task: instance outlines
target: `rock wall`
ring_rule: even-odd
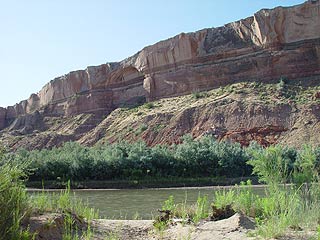
[[[320,74],[319,63],[320,14],[320,3],[307,2],[304,4],[289,8],[278,7],[272,10],[261,10],[252,17],[217,28],[205,29],[195,33],[181,34],[173,38],[143,49],[135,62],[137,69],[141,69],[150,75],[146,84],[149,88],[151,99],[154,99],[187,93],[194,91],[216,87],[238,81],[268,81],[277,80],[283,76],[289,79],[295,79],[313,76]]]
[[[31,95],[29,99],[21,102],[4,110],[0,108],[0,130],[21,115],[29,114],[37,110],[42,114],[48,115],[67,116],[89,112],[103,114],[107,114],[118,106],[139,101],[144,98],[150,100],[185,94],[192,92],[214,88],[231,83],[243,81],[260,81],[264,82],[275,81],[284,76],[289,80],[311,78],[320,74],[320,1],[309,1],[303,4],[286,8],[280,7],[270,10],[265,9],[258,12],[252,17],[228,24],[222,27],[205,29],[192,33],[183,33],[145,48],[133,56],[118,63],[108,63],[69,73],[53,80],[43,87],[39,93]]]
[[[6,123],[5,121],[6,117],[6,109],[1,107],[0,108],[0,129],[3,129],[5,127]]]

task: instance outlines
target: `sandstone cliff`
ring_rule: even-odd
[[[108,63],[69,73],[51,81],[41,89],[39,93],[31,95],[29,99],[12,106],[0,110],[0,128],[3,140],[13,135],[21,135],[40,132],[50,128],[56,118],[67,119],[75,115],[80,119],[78,125],[71,125],[68,133],[73,132],[72,139],[65,134],[56,135],[60,130],[42,137],[48,140],[47,146],[51,146],[65,140],[78,140],[91,129],[95,129],[98,124],[116,108],[128,105],[188,94],[194,92],[212,89],[244,81],[265,83],[276,82],[284,76],[289,83],[297,81],[319,83],[320,76],[320,1],[308,1],[303,4],[286,8],[280,7],[270,10],[265,9],[258,12],[252,17],[228,24],[222,27],[205,29],[192,33],[183,33],[169,39],[144,48],[135,55],[117,63]],[[244,112],[241,118],[249,120],[256,115]],[[235,121],[231,126],[236,126],[239,122]]]

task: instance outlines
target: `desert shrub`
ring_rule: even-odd
[[[249,168],[245,163],[247,159],[247,155],[245,151],[239,144],[219,143],[214,138],[208,137],[204,137],[199,140],[194,140],[187,136],[181,145],[148,147],[145,143],[139,141],[131,144],[124,142],[119,142],[112,145],[108,144],[97,146],[90,148],[82,146],[76,143],[66,143],[62,147],[49,150],[44,149],[32,151],[21,150],[10,157],[19,162],[30,161],[31,166],[34,170],[29,180],[57,180],[66,182],[69,179],[74,180],[93,179],[97,180],[120,179],[139,179],[147,177],[200,177],[223,176],[231,177],[249,175]],[[231,168],[235,171],[230,172],[227,168]]]
[[[17,240],[30,238],[30,237],[27,231],[21,231],[20,226],[21,222],[26,215],[28,211],[28,200],[23,182],[24,178],[26,177],[25,170],[26,165],[19,166],[18,164],[14,163],[6,163],[0,167],[0,224],[0,234],[3,239],[17,239]],[[4,152],[0,153],[0,158],[3,159],[3,153]]]
[[[177,170],[178,172],[176,161],[173,155],[173,151],[169,146],[163,145],[158,145],[150,149],[150,162],[151,168],[150,175],[152,175],[156,177],[163,177],[176,176]]]
[[[278,91],[283,91],[286,85],[286,82],[284,78],[280,78],[279,82],[277,83],[277,87]]]
[[[302,149],[299,152],[297,157],[297,161],[295,163],[295,170],[293,174],[293,178],[294,182],[298,184],[298,186],[300,186],[305,183],[309,184],[310,183],[318,180],[319,176],[318,164],[317,153],[314,148],[310,146],[304,145]]]
[[[251,167],[245,163],[249,160],[249,156],[244,148],[238,143],[233,143],[231,144],[226,142],[222,142],[218,144],[218,147],[215,152],[217,152],[218,156],[216,157],[220,160],[218,162],[220,170],[219,175],[230,177],[241,176],[246,176],[250,175],[251,171]],[[229,170],[232,169],[232,171]]]
[[[209,96],[209,93],[206,91],[204,91],[202,92],[197,91],[192,93],[192,97],[195,99],[205,98]]]
[[[166,200],[165,200],[162,206],[162,209],[163,211],[168,210],[174,212],[176,208],[175,199],[174,201],[174,196],[172,195]]]
[[[218,167],[218,159],[216,155],[212,151],[211,147],[215,144],[215,139],[205,137],[198,141],[193,140],[191,135],[185,136],[182,144],[176,146],[174,156],[176,160],[177,168],[179,176],[188,177],[192,176],[196,176],[203,175],[201,176],[215,175]]]
[[[148,129],[148,126],[146,124],[142,124],[142,126],[141,124],[137,130],[136,129],[135,135],[137,136],[141,134]]]
[[[30,181],[41,180],[53,180],[65,183],[70,179],[71,181],[94,180],[143,179],[151,177],[163,178],[164,177],[234,177],[249,176],[251,171],[251,167],[245,163],[249,158],[248,151],[236,143],[218,142],[213,137],[207,136],[203,137],[198,140],[194,140],[189,134],[183,138],[182,144],[168,146],[166,145],[159,145],[152,147],[147,146],[144,142],[140,141],[130,143],[123,141],[112,144],[105,144],[92,147],[86,147],[74,142],[65,143],[62,147],[56,148],[30,151],[20,150],[13,154],[10,154],[10,159],[21,163],[26,161],[30,161],[30,167],[34,170],[30,176]],[[141,131],[148,127],[144,125]]]
[[[249,158],[244,149],[237,143],[217,142],[214,137],[205,136],[198,140],[194,140],[190,135],[185,136],[182,144],[176,146],[174,156],[179,167],[180,171],[180,175],[185,176],[222,176],[233,177],[249,175],[250,173],[250,167],[245,163]]]
[[[29,232],[28,228],[25,229],[21,227],[21,224],[24,219],[28,218],[31,213],[36,212],[58,212],[63,213],[70,212],[84,218],[89,222],[94,218],[98,217],[97,212],[80,201],[72,197],[70,193],[70,185],[63,191],[55,196],[51,196],[44,191],[38,194],[31,196],[26,193],[26,189],[24,183],[30,173],[30,166],[36,167],[37,163],[35,161],[32,166],[29,161],[22,163],[17,162],[18,158],[14,160],[10,154],[5,155],[1,151],[0,156],[1,163],[0,168],[0,229],[1,239],[7,239],[24,240],[34,239],[34,235]],[[23,156],[27,159],[30,157],[28,152],[22,151],[20,157]],[[88,226],[88,230],[82,236],[88,236],[91,232]],[[38,150],[36,154],[40,154]]]
[[[208,207],[208,196],[204,195],[205,196],[201,196],[199,193],[199,196],[198,196],[195,208],[195,213],[192,220],[196,223],[203,219],[207,218],[209,214]]]
[[[271,186],[276,186],[281,183],[285,183],[290,179],[288,168],[289,170],[288,164],[289,166],[288,160],[283,158],[283,152],[281,146],[277,145],[278,146],[271,146],[265,149],[261,149],[253,150],[251,153],[252,158],[247,163],[253,167],[253,173],[258,175],[260,181],[266,183]]]
[[[159,225],[158,222],[161,221],[167,224],[171,221],[172,218],[181,218],[186,222],[191,222],[197,223],[202,219],[204,219],[208,217],[209,213],[208,207],[209,207],[208,201],[208,197],[207,195],[201,196],[200,193],[197,199],[197,202],[193,204],[187,204],[187,199],[180,203],[176,203],[174,198],[171,194],[167,200],[165,200],[162,206],[162,214],[165,213],[165,215],[163,216],[158,217],[156,220],[157,225]]]
[[[260,180],[268,184],[265,197],[258,197],[254,202],[257,213],[258,222],[257,234],[265,238],[277,237],[282,235],[290,227],[294,229],[298,229],[312,225],[316,225],[320,216],[320,212],[317,207],[320,201],[319,186],[319,173],[317,167],[317,150],[309,146],[303,146],[303,148],[297,151],[289,148],[278,146],[274,146],[264,149],[256,149],[252,151],[252,158],[248,163],[253,166],[254,173],[258,175]],[[287,186],[286,183],[295,183],[291,186]]]
[[[147,109],[151,109],[155,107],[154,103],[150,102],[146,103],[145,102],[144,107]]]
[[[216,191],[214,193],[214,204],[218,209],[224,208],[229,205],[233,205],[235,201],[236,192],[232,189],[227,189],[223,188],[222,190]]]

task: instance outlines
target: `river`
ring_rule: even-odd
[[[152,189],[104,190],[77,190],[73,191],[75,197],[81,199],[89,204],[89,206],[99,210],[99,214],[101,218],[124,219],[132,219],[136,218],[141,219],[151,219],[158,214],[157,209],[160,209],[164,201],[173,195],[176,203],[181,203],[186,201],[190,204],[195,203],[199,195],[208,195],[208,201],[212,202],[214,198],[214,191],[218,191],[216,187],[205,187],[203,188],[184,188]],[[254,191],[258,194],[263,194],[264,189],[260,187],[253,187]]]

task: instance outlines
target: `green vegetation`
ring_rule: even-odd
[[[284,76],[274,83],[264,83],[252,81],[231,84],[207,91],[193,91],[190,95],[161,99],[156,101],[145,103],[145,102],[127,107],[121,108],[124,115],[126,117],[132,113],[136,116],[141,116],[150,113],[149,109],[153,109],[156,112],[165,112],[178,109],[183,109],[190,105],[197,106],[214,101],[216,101],[229,95],[245,94],[248,98],[253,97],[262,101],[267,104],[272,104],[270,105],[285,103],[292,103],[303,104],[315,102],[320,102],[320,98],[315,97],[318,92],[320,92],[320,87],[317,83],[310,81],[288,81]],[[237,98],[235,95],[231,98]]]
[[[165,125],[161,124],[158,124],[154,126],[153,125],[152,130],[153,132],[158,133],[163,129],[165,128]]]
[[[165,228],[170,222],[172,217],[179,217],[184,219],[189,218],[195,223],[209,216],[213,219],[218,219],[216,213],[228,216],[227,211],[231,212],[235,211],[254,218],[256,223],[256,229],[250,234],[262,237],[266,239],[279,237],[285,234],[289,229],[294,230],[312,230],[319,235],[320,208],[319,210],[320,198],[319,179],[320,153],[319,148],[313,148],[310,146],[304,146],[298,151],[291,148],[284,148],[280,146],[271,146],[265,149],[255,146],[251,146],[250,150],[250,159],[247,163],[253,167],[253,173],[258,175],[261,182],[267,184],[265,191],[265,196],[260,196],[253,193],[252,186],[250,180],[245,183],[244,182],[230,189],[225,189],[215,192],[214,202],[211,205],[213,210],[209,211],[206,197],[199,197],[196,205],[191,206],[187,206],[186,202],[176,205],[172,196],[164,202],[162,210],[170,211],[169,218],[165,221],[161,218],[156,219],[155,226]]]
[[[69,142],[58,148],[29,151],[21,150],[15,153],[6,154],[7,161],[13,161],[19,163],[29,162],[33,173],[28,177],[30,181],[66,183],[69,179],[75,187],[79,181],[118,181],[120,185],[124,181],[135,183],[140,183],[148,181],[155,181],[164,182],[163,179],[174,181],[184,179],[205,179],[212,183],[210,179],[214,179],[218,183],[219,179],[243,177],[251,177],[252,165],[249,158],[260,159],[260,165],[255,164],[254,173],[263,181],[270,185],[292,181],[294,177],[295,182],[306,182],[307,178],[314,175],[311,165],[320,160],[320,148],[314,149],[315,156],[309,156],[311,150],[306,148],[299,151],[293,148],[276,146],[265,149],[254,143],[246,148],[237,143],[219,142],[212,137],[207,136],[195,141],[189,134],[183,138],[183,143],[178,145],[158,145],[154,147],[148,147],[144,142],[140,141],[131,144],[127,142],[120,142],[113,144],[107,144],[90,147],[86,147],[76,143]],[[142,126],[142,131],[148,126]],[[309,159],[313,157],[309,162],[303,159]],[[273,175],[268,177],[267,173]],[[251,165],[247,165],[248,160]]]
[[[132,104],[125,104],[121,106],[120,107],[121,111],[126,112],[136,113],[138,115],[142,115],[143,113],[144,112],[139,112],[139,110],[145,109],[149,110],[154,108],[158,106],[160,104],[156,104],[153,102],[146,102],[146,100],[143,96],[142,98],[138,99],[136,103]]]
[[[320,100],[315,98],[315,94],[320,91],[320,87],[316,85],[310,85],[302,84],[301,82],[297,82],[287,81],[282,77],[277,84],[250,83],[245,84],[245,88],[251,89],[251,92],[255,93],[259,96],[260,100],[261,100],[269,104],[278,103],[292,103],[303,104],[313,102],[319,102]]]
[[[142,124],[137,130],[135,133],[136,136],[140,135],[142,133],[148,129],[148,126],[146,124]]]
[[[182,223],[198,223],[201,219],[205,219],[209,216],[208,205],[208,198],[205,194],[204,196],[199,195],[196,203],[191,205],[187,205],[187,199],[181,203],[176,203],[173,196],[170,196],[163,204],[160,216],[155,219],[154,226],[160,232],[167,228],[173,218],[177,218],[182,220]]]
[[[208,92],[207,91],[203,91],[201,92],[197,91],[192,93],[192,97],[195,99],[205,98],[210,96]]]
[[[98,217],[96,212],[71,196],[69,179],[76,181],[82,179],[105,180],[125,179],[135,181],[156,178],[223,177],[249,176],[251,172],[258,177],[260,182],[267,184],[264,196],[259,196],[253,193],[251,182],[242,183],[229,190],[224,189],[215,193],[214,201],[210,204],[207,196],[199,196],[197,202],[192,205],[187,205],[187,201],[176,203],[173,195],[164,203],[162,209],[167,215],[158,218],[154,225],[160,232],[167,227],[173,217],[184,219],[185,223],[191,222],[196,223],[205,218],[216,219],[216,212],[236,211],[255,218],[257,228],[252,234],[268,238],[281,236],[288,230],[311,229],[319,232],[320,210],[320,191],[319,187],[320,175],[320,147],[303,146],[299,149],[290,148],[277,145],[266,148],[253,144],[245,149],[238,144],[223,142],[217,142],[214,138],[206,136],[194,141],[191,136],[184,136],[182,144],[169,146],[161,145],[149,148],[144,142],[137,142],[132,144],[121,142],[111,145],[102,145],[89,148],[75,143],[66,143],[60,148],[54,148],[50,150],[32,151],[21,150],[16,153],[7,153],[1,148],[0,153],[0,223],[0,233],[7,239],[30,239],[34,238],[27,228],[21,228],[21,222],[34,214],[53,213],[61,213],[64,217],[64,239],[78,239],[80,236],[74,216],[88,223],[87,228],[81,231],[81,239],[90,239],[92,232],[90,225],[91,220]],[[44,191],[28,196],[25,189],[24,183],[28,176],[33,180],[56,180],[68,182],[66,189],[57,195],[49,194]],[[106,238],[112,239],[118,237],[111,235]]]
[[[15,164],[7,163],[0,168],[0,231],[0,235],[5,239],[30,239],[31,237],[27,231],[20,230],[20,225],[22,221],[29,213],[28,199],[26,193],[25,187],[24,187],[22,179],[26,177],[24,169],[25,165],[18,167]],[[1,154],[0,158],[2,158],[2,154]]]
[[[192,218],[193,222],[198,223],[200,219],[204,219],[208,217],[208,209],[207,211],[208,200],[207,196],[202,196],[204,197],[198,196],[197,202],[196,204],[195,213],[193,217]]]
[[[189,136],[185,136],[182,144],[169,146],[164,145],[160,145],[153,147],[148,147],[143,141],[134,143],[120,142],[112,145],[108,144],[92,147],[86,147],[76,143],[65,143],[62,147],[49,150],[44,149],[32,151],[21,150],[14,154],[8,154],[7,158],[15,161],[19,163],[30,162],[30,167],[34,170],[29,177],[31,181],[50,181],[67,182],[69,179],[74,182],[84,180],[136,180],[169,178],[194,178],[241,177],[250,175],[251,169],[246,163],[249,159],[248,150],[235,143],[218,142],[213,137],[204,137],[199,140],[194,140]],[[228,170],[233,168],[233,172]],[[141,131],[148,126],[142,126],[144,127]]]
[[[50,212],[54,213],[61,212],[76,213],[78,217],[90,221],[95,218],[98,218],[98,212],[93,209],[88,207],[85,203],[71,195],[70,190],[70,182],[68,182],[66,189],[61,191],[59,194],[52,193],[48,193],[44,191],[37,193],[33,193],[30,197],[30,205],[32,209],[36,209],[37,213],[41,214]]]
[[[29,173],[29,162],[25,162],[24,164],[19,164],[14,161],[5,161],[3,152],[1,150],[0,155],[0,159],[5,163],[1,166],[0,171],[0,233],[3,239],[26,240],[34,239],[37,233],[30,233],[27,226],[22,227],[22,222],[26,223],[31,216],[52,212],[53,213],[61,213],[64,217],[64,231],[63,240],[69,240],[79,239],[78,232],[76,228],[74,217],[76,217],[88,223],[87,229],[81,233],[81,239],[89,239],[92,233],[90,227],[90,221],[94,218],[98,217],[97,212],[87,206],[87,205],[76,199],[71,197],[70,192],[70,187],[69,183],[67,189],[56,195],[49,196],[49,194],[44,192],[31,196],[26,193],[26,189],[24,183]]]
[[[253,171],[260,176],[261,181],[268,183],[268,187],[266,191],[266,197],[262,198],[258,198],[253,202],[258,222],[257,234],[267,238],[280,236],[289,228],[296,229],[311,228],[315,229],[320,217],[319,203],[320,199],[319,182],[319,149],[315,149],[309,146],[304,146],[301,150],[297,152],[296,161],[293,163],[284,158],[280,146],[273,146],[261,151],[257,152],[253,157],[249,164],[253,166]],[[277,168],[269,167],[276,164]],[[287,183],[293,184],[287,187]]]
[[[144,107],[147,109],[151,109],[155,107],[154,103],[150,102],[146,103],[145,102]]]

